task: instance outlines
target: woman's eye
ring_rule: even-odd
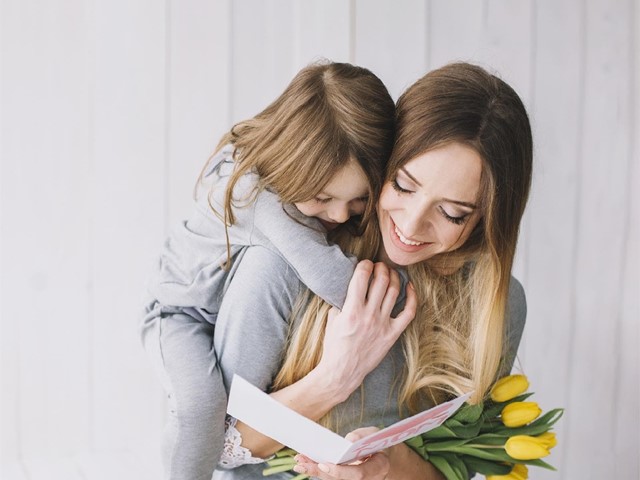
[[[401,193],[411,193],[411,190],[404,188],[398,183],[397,179],[393,179],[391,183],[392,183],[392,187],[397,191]]]
[[[459,225],[463,224],[466,220],[468,218],[469,214],[465,214],[461,216],[457,216],[449,215],[446,211],[441,205],[439,209],[442,215],[450,222],[454,224]]]
[[[328,204],[332,199],[331,197],[327,198],[321,198],[315,197],[317,198],[314,198],[315,201],[322,204]]]

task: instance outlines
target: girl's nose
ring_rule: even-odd
[[[350,218],[350,214],[349,209],[347,205],[337,205],[328,211],[328,215],[330,219],[334,222],[339,223],[344,223]]]

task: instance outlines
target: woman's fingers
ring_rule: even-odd
[[[392,325],[393,323],[397,331],[403,332],[408,325],[415,317],[417,308],[417,296],[413,286],[410,281],[406,288],[406,300],[404,308],[396,317],[392,319]]]
[[[390,268],[385,264],[381,262],[377,262],[374,266],[373,270],[373,274],[366,298],[366,304],[369,308],[371,312],[377,312],[380,308],[390,282]]]
[[[381,480],[385,479],[389,471],[389,461],[387,456],[384,452],[380,452],[373,455],[363,462],[357,465],[336,465],[323,463],[319,464],[309,460],[305,457],[300,459],[297,456],[298,465],[294,470],[300,473],[304,473],[324,480],[361,480],[365,479],[372,480]]]
[[[401,283],[399,274],[395,270],[391,269],[389,283],[384,295],[380,309],[381,314],[385,317],[390,317],[398,297],[400,290]]]
[[[369,285],[369,281],[374,270],[374,263],[368,260],[363,260],[357,264],[353,275],[348,287],[347,294],[343,308],[344,311],[354,310],[364,303]]]
[[[352,431],[348,433],[345,437],[345,439],[350,441],[355,442],[359,440],[380,430],[378,427],[369,426],[371,427],[362,427]]]

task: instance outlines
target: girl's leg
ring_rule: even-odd
[[[210,480],[223,447],[226,404],[226,394],[213,345],[213,325],[193,318],[183,313],[160,314],[151,320],[147,318],[143,327],[143,342],[159,374],[168,397],[169,411],[163,442],[163,458],[167,480]]]

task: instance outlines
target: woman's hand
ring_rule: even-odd
[[[374,265],[371,261],[366,260],[358,263],[349,286],[344,306],[341,312],[334,307],[330,312],[325,332],[322,357],[314,373],[325,376],[326,381],[336,387],[346,399],[363,381],[365,376],[379,364],[415,315],[417,303],[415,292],[410,284],[407,288],[405,309],[394,318],[391,314],[400,291],[400,279],[398,273],[381,262]]]
[[[302,473],[325,480],[445,480],[445,478],[430,462],[426,461],[404,443],[400,443],[372,455],[363,461],[348,465],[319,464],[302,455],[296,455],[297,466],[293,468],[297,473]],[[348,434],[345,438],[353,442],[373,433],[379,429],[374,427],[359,428]]]
[[[298,464],[294,469],[297,473],[304,473],[322,480],[359,480],[363,479],[372,480],[382,480],[386,479],[390,469],[390,465],[389,458],[386,451],[382,451],[376,453],[361,461],[349,465],[319,464],[314,462],[304,455],[298,455],[295,457]],[[353,442],[373,433],[379,428],[371,427],[357,429],[348,434],[345,438]]]

